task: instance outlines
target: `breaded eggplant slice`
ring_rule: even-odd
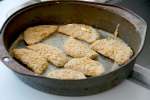
[[[26,65],[37,74],[41,74],[47,69],[48,65],[48,63],[46,59],[40,55],[40,54],[28,49],[22,48],[20,49],[15,49],[13,50],[14,56],[14,57]]]
[[[84,73],[85,75],[92,76],[98,76],[103,74],[104,73],[104,69],[103,65],[96,61],[86,57],[82,57],[84,58],[75,58],[71,59],[68,63],[66,63],[64,67],[70,69],[78,71]]]
[[[86,79],[85,75],[83,73],[69,69],[66,69],[62,68],[64,69],[53,70],[55,71],[50,71],[47,76],[47,77],[52,78],[64,80],[75,80],[82,79]]]
[[[33,45],[27,46],[27,48],[37,52],[41,54],[40,55],[44,57],[50,62],[58,67],[63,67],[66,62],[67,64],[68,59],[69,60],[66,54],[61,51],[61,50],[56,47],[46,44],[42,43],[37,43],[39,44],[35,44]]]
[[[76,58],[87,57],[94,59],[95,58],[98,56],[98,53],[97,53],[89,47],[89,45],[82,42],[73,38],[70,38],[67,40],[66,41],[64,44],[64,49],[65,53],[71,56]]]
[[[53,25],[38,25],[40,26],[36,26],[28,28],[24,31],[24,39],[26,43],[30,45],[33,44],[37,43],[41,41],[52,34],[57,30],[57,26]]]
[[[58,32],[61,32],[62,33],[78,39],[85,41],[89,43],[91,43],[98,39],[100,36],[99,32],[98,34],[97,31],[92,27],[87,25],[81,24],[69,24],[60,26],[59,25]]]
[[[107,57],[113,60],[117,63],[119,64],[123,64],[128,61],[133,54],[133,52],[131,48],[122,40],[118,38],[113,37],[111,38],[107,38],[95,41],[91,46],[93,49],[94,50]]]

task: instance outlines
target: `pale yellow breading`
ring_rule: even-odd
[[[27,67],[28,67],[34,71],[34,72],[38,74],[42,74],[47,68],[48,67],[48,63],[46,59],[45,58],[40,56],[41,55],[31,50],[26,49],[22,48],[20,49],[14,49],[13,52],[14,53],[14,57],[19,60],[23,63],[27,65]]]
[[[64,44],[64,49],[65,53],[71,56],[76,58],[87,57],[94,59],[95,58],[98,56],[98,53],[97,53],[88,46],[90,45],[81,42],[81,41],[71,38],[70,38],[67,40],[66,41]]]
[[[68,59],[69,60],[65,53],[64,53],[59,49],[53,46],[47,44],[41,43],[37,43],[39,44],[35,44],[33,45],[27,46],[27,48],[35,51],[39,53],[40,53],[40,55],[44,57],[50,62],[55,65],[59,67],[63,67],[66,62],[67,64]]]
[[[113,38],[108,38],[95,41],[91,46],[93,49],[94,50],[107,57],[113,60],[117,63],[119,64],[123,64],[128,61],[133,54],[133,51],[132,50],[125,42],[118,38],[112,37]]]
[[[81,24],[66,24],[68,25],[63,25],[58,28],[58,32],[61,32],[62,33],[78,39],[85,41],[89,43],[91,43],[98,39],[100,36],[100,34],[92,27],[87,25]]]
[[[57,26],[53,25],[40,25],[32,27],[26,29],[24,32],[24,39],[26,43],[30,45],[33,44],[37,43],[44,39],[53,33],[57,30]]]
[[[66,63],[64,67],[70,69],[82,72],[83,73],[86,75],[91,76],[98,76],[104,73],[104,69],[103,65],[96,61],[86,57],[82,57],[84,58],[74,58],[67,63]]]
[[[47,76],[47,77],[52,78],[60,79],[65,80],[75,80],[82,79],[86,79],[85,75],[83,73],[69,69],[57,69],[59,70],[50,71]]]

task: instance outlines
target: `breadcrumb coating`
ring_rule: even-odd
[[[58,32],[61,32],[62,33],[78,39],[85,41],[89,43],[91,43],[98,39],[100,36],[100,34],[92,27],[87,25],[81,24],[69,24],[65,25],[61,25],[58,29]]]
[[[59,70],[50,71],[47,76],[47,77],[52,78],[60,79],[63,80],[75,80],[82,79],[86,79],[85,75],[83,73],[69,69],[57,69]]]
[[[33,44],[37,43],[44,39],[53,33],[57,30],[57,26],[53,25],[40,25],[38,26],[30,27],[25,30],[24,33],[24,39],[26,43],[30,45]]]
[[[22,48],[20,49],[15,49],[13,50],[14,56],[14,57],[23,63],[27,65],[27,67],[28,67],[33,70],[36,74],[41,74],[47,69],[48,65],[48,63],[46,59],[44,58],[39,54],[31,50],[26,49]]]
[[[64,49],[65,53],[71,56],[76,58],[87,57],[94,59],[95,58],[98,56],[98,53],[97,53],[89,47],[90,46],[86,44],[81,42],[81,41],[71,38],[70,38],[67,40],[66,41],[64,44]]]
[[[66,63],[64,67],[70,69],[78,71],[84,73],[85,75],[92,76],[98,76],[103,74],[104,73],[104,69],[103,65],[96,61],[86,57],[82,57],[84,58],[74,58],[67,63]]]
[[[27,48],[37,52],[42,56],[46,58],[47,60],[53,64],[58,67],[63,67],[65,63],[67,63],[69,59],[68,58],[65,53],[64,53],[59,49],[53,46],[47,44],[41,43],[37,43],[39,44],[35,44],[33,45],[27,46]]]
[[[95,41],[91,46],[93,49],[94,50],[107,57],[113,60],[117,63],[119,64],[123,64],[128,61],[133,54],[133,52],[131,48],[122,40],[118,38],[112,37],[113,38],[108,38]]]

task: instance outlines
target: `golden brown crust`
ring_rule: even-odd
[[[121,39],[112,37],[113,38],[108,38],[95,41],[91,46],[93,49],[94,50],[107,57],[115,61],[116,63],[121,64],[122,64],[128,61],[133,54],[133,52],[131,48],[123,41]]]
[[[68,58],[65,54],[66,53],[64,53],[59,49],[53,46],[47,44],[41,43],[37,43],[39,44],[35,44],[33,45],[27,46],[27,48],[33,50],[37,52],[42,56],[44,57],[50,62],[55,65],[59,67],[63,67],[65,63],[67,63],[69,59]]]
[[[86,57],[82,57],[84,58],[74,58],[67,63],[66,63],[64,67],[70,69],[82,72],[83,73],[86,75],[91,76],[98,76],[103,74],[104,73],[104,69],[103,65],[98,62]]]
[[[98,34],[97,31],[92,27],[87,25],[81,24],[66,24],[68,25],[63,25],[58,28],[58,31],[62,33],[78,39],[85,41],[89,43],[91,43],[98,39],[100,36],[99,32]]]
[[[57,69],[59,70],[50,71],[47,76],[47,77],[52,78],[60,79],[65,80],[75,80],[82,79],[86,79],[85,75],[83,73],[69,69]]]
[[[24,31],[24,39],[26,43],[30,45],[33,44],[37,43],[44,39],[53,33],[57,30],[57,26],[53,25],[38,25],[40,26],[36,26],[28,28]]]
[[[13,50],[14,56],[15,58],[19,60],[23,63],[27,65],[27,67],[28,67],[34,71],[34,72],[38,74],[42,74],[47,68],[48,67],[48,63],[46,59],[41,56],[37,53],[31,50],[26,49],[22,48],[23,49],[15,49]]]
[[[84,57],[88,57],[93,59],[97,57],[98,55],[95,51],[90,48],[88,44],[83,43],[78,40],[71,38],[70,38],[65,42],[64,47],[64,49],[65,53],[73,57],[78,58]]]

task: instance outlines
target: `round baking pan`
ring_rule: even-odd
[[[131,75],[136,58],[139,54],[143,46],[145,38],[146,30],[147,26],[145,21],[140,17],[131,11],[127,10],[127,9],[112,5],[88,2],[78,1],[48,1],[50,2],[45,2],[33,4],[29,6],[23,8],[17,11],[10,16],[4,24],[1,31],[0,42],[0,58],[2,62],[14,72],[19,78],[32,87],[45,92],[61,95],[70,96],[75,96],[92,95],[111,88],[115,86]],[[67,24],[69,23],[78,23],[90,25],[96,28],[102,29],[108,32],[112,33],[115,29],[115,28],[118,23],[120,24],[119,33],[119,37],[123,39],[133,50],[134,54],[129,61],[122,65],[117,69],[101,76],[94,77],[90,77],[86,79],[78,80],[62,80],[47,78],[39,75],[35,75],[34,73],[11,57],[8,51],[12,44],[25,29],[31,26],[46,24],[51,24],[58,25]]]

